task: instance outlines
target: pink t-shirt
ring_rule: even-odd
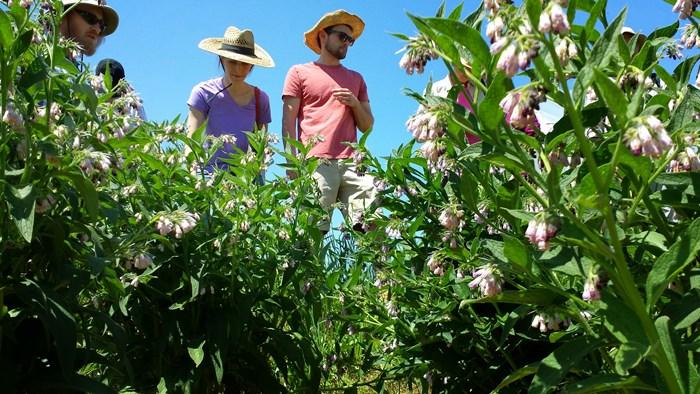
[[[332,90],[340,87],[350,89],[360,102],[369,102],[367,88],[363,78],[359,73],[348,69],[341,65],[336,66],[322,65],[313,62],[294,66],[288,71],[283,88],[283,96],[295,97],[300,99],[300,107],[298,117],[298,137],[305,145],[311,139],[320,134],[324,139],[314,145],[309,152],[309,156],[333,159],[340,159],[352,157],[353,149],[345,143],[357,141],[357,133],[355,120],[351,108],[341,103],[332,96]]]

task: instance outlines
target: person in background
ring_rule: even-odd
[[[228,136],[223,146],[214,156],[208,164],[208,168],[215,167],[226,168],[227,164],[223,160],[239,151],[246,152],[249,148],[247,133],[256,129],[267,130],[267,126],[271,121],[271,115],[268,94],[246,82],[254,66],[274,67],[274,60],[262,47],[256,44],[252,30],[241,30],[231,25],[221,38],[207,38],[199,43],[199,48],[217,55],[224,70],[223,76],[205,81],[195,85],[187,102],[189,109],[187,124],[188,132],[190,136],[206,122],[206,134],[218,137]]]
[[[124,68],[121,63],[116,60],[107,58],[100,61],[96,67],[95,74],[99,76],[104,76],[107,72],[110,76],[113,95],[112,96],[112,101],[122,98],[126,99],[127,114],[131,116],[137,117],[143,121],[147,120],[145,110],[141,99],[130,84],[125,78],[125,73]]]
[[[119,17],[116,11],[112,8],[108,6],[106,0],[62,0],[64,11],[69,10],[62,18],[60,26],[60,31],[62,36],[73,41],[78,45],[81,55],[93,56],[105,37],[115,32],[119,23]]]
[[[357,141],[357,131],[366,132],[372,128],[374,121],[365,82],[361,74],[345,67],[341,63],[351,47],[363,32],[365,25],[361,18],[344,10],[337,10],[326,14],[309,30],[304,35],[304,43],[319,56],[316,61],[292,66],[286,76],[282,95],[283,107],[282,134],[287,140],[300,140],[311,147],[308,156],[319,158],[320,162],[313,176],[321,192],[320,202],[329,215],[318,227],[324,232],[329,231],[332,206],[338,201],[342,203],[342,209],[356,230],[362,229],[359,219],[363,211],[374,200],[375,190],[372,177],[368,175],[359,175],[356,166],[348,162],[355,150],[349,145]],[[297,177],[293,171],[287,171],[290,178]],[[290,147],[291,154],[297,155],[294,147]]]

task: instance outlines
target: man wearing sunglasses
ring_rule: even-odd
[[[369,102],[366,83],[360,73],[346,68],[341,63],[350,48],[363,31],[365,24],[359,17],[341,9],[323,16],[304,36],[305,44],[320,57],[314,62],[294,66],[288,71],[283,90],[283,108],[282,135],[289,140],[298,140],[307,145],[312,145],[308,156],[320,158],[319,165],[314,175],[321,192],[321,204],[329,213],[327,220],[319,226],[322,231],[328,231],[330,227],[330,215],[332,206],[339,201],[344,212],[353,226],[358,225],[358,220],[364,209],[368,207],[374,198],[373,179],[367,175],[359,175],[355,166],[348,162],[355,150],[348,144],[357,142],[357,129],[363,132],[370,130],[374,121]],[[296,155],[294,147],[290,146],[289,152]],[[290,178],[296,177],[295,173],[287,171]]]
[[[115,10],[106,5],[106,0],[62,0],[64,11],[68,11],[64,15],[61,21],[60,30],[63,36],[74,41],[79,45],[82,54],[89,56],[94,54],[105,36],[112,34],[117,28],[119,21],[119,17]]]

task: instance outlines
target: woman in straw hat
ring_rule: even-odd
[[[224,70],[224,76],[199,83],[193,89],[187,103],[189,107],[188,128],[190,136],[206,122],[206,134],[219,137],[229,135],[229,139],[210,161],[209,166],[224,168],[228,165],[222,160],[239,150],[245,152],[249,149],[248,140],[246,133],[258,129],[266,130],[271,118],[268,94],[247,83],[246,79],[255,65],[263,67],[274,67],[274,61],[264,49],[255,43],[252,31],[239,29],[232,26],[227,28],[223,38],[207,38],[199,43],[199,48],[217,55]]]

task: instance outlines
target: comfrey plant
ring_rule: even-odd
[[[422,109],[405,124],[414,140],[394,151],[384,165],[367,156],[368,172],[384,182],[381,196],[384,212],[361,239],[358,259],[375,262],[377,274],[394,280],[346,294],[345,302],[366,305],[343,318],[376,343],[389,344],[368,353],[355,366],[357,375],[374,370],[367,384],[377,388],[391,380],[415,382],[426,392],[463,392],[466,386],[476,392],[544,392],[651,391],[695,394],[700,388],[697,358],[700,291],[700,206],[696,191],[698,176],[697,118],[700,111],[700,92],[692,83],[699,56],[689,56],[669,72],[658,63],[673,47],[673,59],[682,59],[681,46],[672,39],[680,31],[677,21],[650,34],[642,44],[626,42],[622,34],[627,11],[608,21],[604,2],[549,0],[504,1],[487,0],[472,14],[462,17],[462,6],[448,13],[442,6],[435,17],[412,17],[427,50],[437,52],[452,76],[466,75],[466,84],[455,83],[444,100],[413,93]],[[563,108],[561,119],[545,129],[538,111],[543,102]],[[697,2],[678,1],[667,9],[692,20]],[[682,48],[696,48],[695,27],[687,27]],[[386,314],[384,302],[388,298],[400,314]],[[385,236],[400,223],[401,237]],[[414,192],[397,196],[393,190],[410,188]],[[450,163],[443,171],[434,171],[435,163]]]

